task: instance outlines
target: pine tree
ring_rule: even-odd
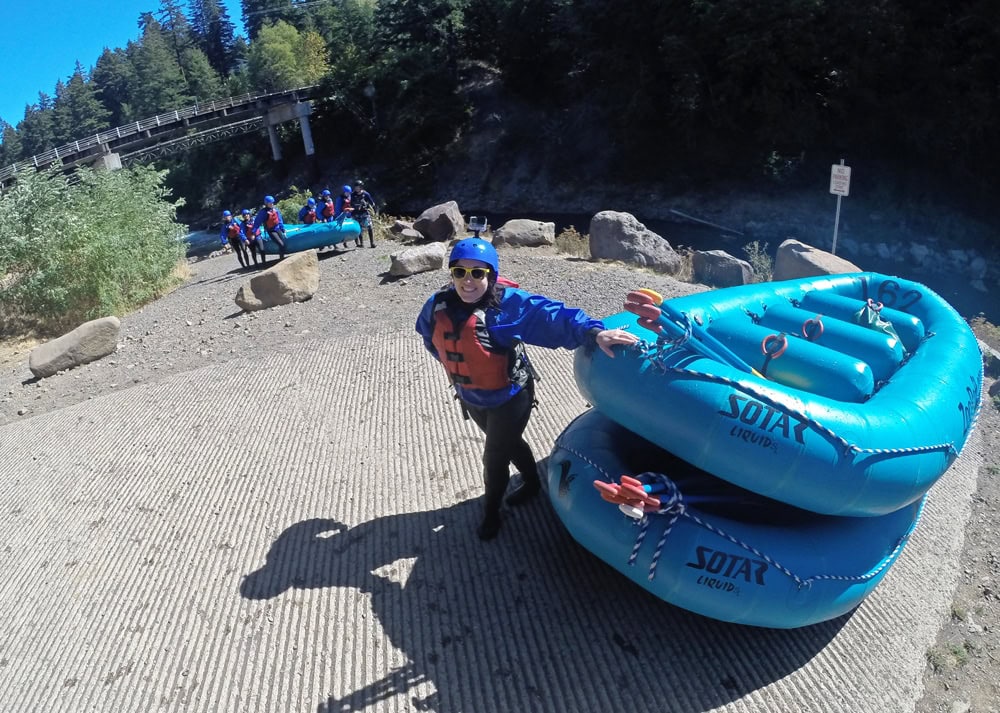
[[[22,143],[22,154],[25,158],[42,153],[54,147],[54,138],[52,108],[52,98],[43,92],[39,92],[39,100],[36,105],[26,105],[24,117],[16,127]]]
[[[302,17],[301,9],[295,7],[287,0],[242,0],[244,25],[251,43],[256,41],[261,30],[266,25],[273,25],[280,21],[295,26]]]
[[[95,85],[85,78],[82,66],[78,60],[67,85],[57,84],[56,97],[53,109],[53,125],[57,143],[65,143],[96,134],[110,127],[108,121],[109,113],[98,99]]]
[[[5,167],[22,159],[22,146],[21,139],[15,127],[0,118],[0,137],[2,137],[2,145],[0,145],[0,167]]]
[[[109,122],[111,126],[118,126],[139,118],[132,115],[131,106],[131,98],[137,81],[135,69],[125,50],[118,48],[112,50],[105,48],[98,60],[91,74],[91,78],[96,86],[99,99],[109,114]]]
[[[187,80],[188,93],[197,99],[202,100],[221,98],[224,93],[222,80],[210,63],[206,55],[200,48],[192,46],[184,51],[182,57],[182,67]]]
[[[147,117],[169,110],[181,108],[192,103],[192,98],[187,91],[187,83],[180,67],[157,21],[147,12],[139,23],[144,28],[142,38],[137,42],[129,42],[126,52],[135,70],[136,81],[132,99],[132,111],[137,118]]]
[[[176,59],[177,63],[183,67],[183,52],[193,44],[192,29],[179,3],[174,0],[160,0],[160,9],[157,15],[161,31]]]
[[[217,73],[222,77],[226,77],[233,71],[235,64],[235,39],[234,26],[223,3],[219,0],[190,0],[189,5],[191,27],[198,44]]]

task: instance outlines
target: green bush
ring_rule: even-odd
[[[556,235],[554,244],[557,252],[570,254],[577,257],[590,258],[589,237],[580,233],[574,226],[571,225]]]
[[[22,172],[13,185],[0,196],[0,324],[0,333],[18,331],[29,325],[41,333],[55,333],[96,317],[124,314],[152,300],[169,287],[178,261],[184,257],[186,227],[174,221],[177,204],[170,201],[163,185],[164,173],[145,167],[110,172],[80,169],[73,184],[58,172]]]
[[[768,282],[772,280],[773,265],[773,261],[767,253],[767,243],[762,244],[757,241],[753,241],[744,247],[743,251],[754,272],[754,282]]]
[[[317,199],[317,203],[319,203],[319,197],[312,195],[311,191],[300,189],[294,185],[288,187],[288,196],[279,200],[276,205],[282,215],[284,222],[288,224],[295,224],[299,222],[298,217],[299,210],[306,204],[308,198],[312,197]],[[317,211],[321,207],[317,204]]]

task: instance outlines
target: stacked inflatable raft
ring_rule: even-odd
[[[574,421],[557,440],[548,466],[549,496],[568,530],[584,546],[662,599],[716,619],[770,627],[797,627],[830,619],[853,609],[876,586],[901,551],[918,520],[926,492],[956,459],[974,424],[980,401],[982,362],[976,339],[962,318],[934,292],[916,283],[871,272],[737,287],[662,302],[654,292],[630,292],[624,312],[604,320],[609,328],[627,328],[644,340],[611,359],[599,351],[576,353],[575,372],[579,389],[596,408]]]

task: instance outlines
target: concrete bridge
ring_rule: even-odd
[[[18,172],[26,168],[42,169],[60,161],[67,169],[83,164],[99,165],[112,169],[135,163],[140,163],[184,151],[196,146],[267,128],[275,161],[282,158],[275,126],[286,121],[299,120],[306,155],[313,155],[314,147],[308,117],[311,112],[311,100],[320,94],[318,84],[277,92],[248,94],[197,104],[110,129],[39,154],[0,170],[0,186],[14,178]]]

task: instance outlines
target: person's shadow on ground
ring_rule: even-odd
[[[310,519],[290,525],[271,545],[264,566],[246,576],[239,589],[246,599],[271,599],[291,588],[353,587],[371,596],[371,606],[392,645],[410,661],[342,698],[331,698],[319,704],[318,713],[365,710],[378,701],[406,693],[420,683],[431,682],[437,693],[409,701],[416,709],[452,713],[486,710],[547,710],[562,706],[581,711],[609,710],[610,700],[587,697],[585,691],[604,686],[613,700],[627,700],[630,711],[670,710],[663,687],[669,679],[662,672],[649,679],[666,661],[687,687],[685,710],[715,708],[781,678],[810,659],[836,634],[847,617],[805,629],[782,631],[728,625],[685,612],[647,593],[573,543],[542,494],[535,502],[507,513],[498,539],[484,544],[474,534],[482,506],[474,499],[436,510],[385,516],[351,527],[332,519]],[[762,660],[757,666],[747,666],[748,648],[760,648]],[[378,642],[358,642],[367,654],[376,655]],[[409,577],[396,577],[412,561]],[[589,681],[585,688],[577,684],[581,676]]]

